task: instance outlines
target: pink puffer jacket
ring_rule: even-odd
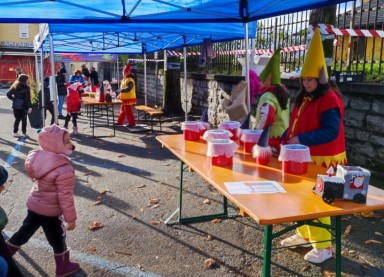
[[[70,160],[63,152],[71,153],[64,147],[63,140],[63,135],[65,130],[54,125],[43,129],[38,138],[40,146],[43,150],[34,150],[29,152],[25,162],[25,170],[32,179],[34,183],[26,203],[28,208],[32,211],[41,215],[50,216],[56,216],[63,215],[65,222],[72,222],[77,219],[74,201],[74,195],[75,173],[73,168],[70,163]]]

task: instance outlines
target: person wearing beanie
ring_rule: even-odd
[[[131,73],[131,64],[127,64],[122,72],[124,77],[121,85],[121,89],[115,92],[119,93],[118,98],[123,102],[121,106],[120,113],[117,122],[117,126],[124,126],[125,118],[127,118],[129,127],[133,127],[136,126],[135,122],[134,113],[133,115],[132,105],[136,104],[136,89],[135,82]]]
[[[79,134],[77,124],[77,120],[81,107],[81,99],[78,90],[81,85],[78,84],[80,83],[74,83],[68,87],[67,104],[67,114],[65,119],[64,128],[68,130],[68,125],[72,117],[73,128],[71,134],[71,135],[75,135]]]
[[[11,255],[9,254],[7,246],[4,238],[2,234],[0,234],[0,276],[4,276],[21,277],[23,276],[20,270],[13,259]],[[6,182],[8,178],[8,172],[4,167],[0,165],[0,192],[1,192],[5,189],[4,185]]]
[[[288,90],[281,84],[280,71],[280,55],[281,49],[277,49],[274,53],[261,73],[259,77],[261,84],[261,94],[256,110],[256,129],[263,130],[269,125],[270,127],[269,144],[275,154],[279,153],[281,136],[288,127],[290,112],[290,104]]]
[[[74,200],[75,172],[67,155],[71,154],[75,147],[71,142],[69,134],[65,129],[54,124],[43,128],[38,135],[38,141],[40,149],[30,151],[26,158],[24,167],[26,172],[33,181],[33,186],[28,196],[26,203],[28,209],[27,214],[20,229],[12,235],[10,239],[6,241],[9,252],[12,256],[18,251],[23,244],[27,243],[37,230],[42,227],[49,243],[53,249],[56,266],[56,276],[66,276],[76,271],[80,268],[80,264],[70,261],[69,252],[66,242],[66,230],[75,230],[77,217]]]
[[[28,75],[24,74],[20,74],[18,78],[12,85],[8,91],[7,96],[12,102],[12,107],[15,119],[13,130],[13,137],[28,137],[27,132],[27,114],[32,112],[32,108],[30,87],[28,84]],[[18,132],[20,120],[22,124],[22,133],[24,134],[19,134]]]
[[[328,77],[321,37],[318,27],[314,33],[308,49],[300,75],[300,79],[301,87],[295,101],[288,128],[283,138],[287,144],[301,144],[309,146],[312,162],[320,166],[327,168],[347,164],[345,144],[343,119],[344,115],[344,107],[341,95],[337,88],[331,87],[328,83]],[[296,229],[296,234],[281,241],[282,246],[295,247],[294,245],[307,243],[305,247],[314,247],[304,257],[305,260],[314,263],[320,263],[332,257],[331,234],[327,229],[307,225],[303,225]],[[331,223],[330,217],[316,219],[325,225]]]

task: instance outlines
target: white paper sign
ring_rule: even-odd
[[[234,195],[237,194],[254,194],[275,193],[284,193],[286,192],[284,188],[278,183],[274,181],[245,181],[243,182],[226,182],[224,183],[229,193]]]

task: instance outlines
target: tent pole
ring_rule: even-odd
[[[43,107],[41,113],[42,111],[42,116],[43,122],[42,127],[45,127],[45,98],[44,83],[43,58],[43,51],[41,51],[40,57],[41,63],[40,61],[40,65],[39,72],[40,70],[40,75],[41,93],[42,91],[41,97],[42,101],[41,106]],[[38,59],[36,52],[35,53],[36,65],[37,63],[37,57]],[[35,66],[37,72],[38,65]],[[37,73],[36,76],[37,79],[39,77]]]
[[[55,80],[55,67],[54,54],[53,37],[51,33],[49,34],[50,50],[50,54],[51,72],[51,76],[52,80]],[[54,114],[54,120],[57,125],[59,124],[58,121],[58,117],[57,98],[57,87],[56,85],[51,88],[51,96],[53,91],[53,96]],[[51,83],[56,83],[52,81]]]
[[[245,26],[245,58],[246,74],[247,92],[247,103],[248,113],[251,109],[250,108],[250,89],[249,70],[249,60],[248,45],[249,41],[248,27],[248,23],[245,23],[244,28]]]
[[[186,52],[186,48],[185,43],[183,47],[184,65],[184,89],[185,113],[185,121],[188,121],[188,110],[187,87],[187,67]],[[184,39],[185,41],[185,38]]]
[[[165,81],[167,70],[167,50],[164,50],[164,60],[163,64],[164,74],[163,81]],[[163,93],[162,105],[163,109],[165,105],[165,98]],[[165,91],[165,88],[164,89]]]
[[[146,53],[144,53],[144,89],[145,103],[146,107],[147,105],[147,69],[146,65],[147,61],[146,57]]]
[[[119,73],[119,55],[117,54],[116,70],[116,75],[114,76],[116,76],[118,87],[117,85],[118,90],[120,90],[120,86],[119,75],[120,71]]]

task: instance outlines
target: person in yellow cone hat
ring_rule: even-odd
[[[280,71],[280,55],[281,49],[279,48],[274,53],[263,70],[260,74],[259,78],[262,88],[262,94],[260,97],[256,110],[256,129],[260,130],[264,130],[266,126],[270,126],[269,140],[268,143],[274,153],[279,153],[281,136],[288,127],[290,111],[289,106],[289,95],[286,87],[281,84]]]
[[[316,28],[308,49],[300,75],[300,79],[301,87],[295,101],[288,128],[284,138],[286,143],[291,144],[302,144],[309,147],[312,161],[316,164],[327,168],[333,166],[346,164],[347,160],[346,156],[343,119],[344,115],[344,108],[341,93],[335,88],[328,85],[328,77],[320,31]],[[293,247],[298,244],[302,247],[314,247],[303,257],[306,260],[313,263],[320,263],[332,257],[331,238],[331,233],[326,229],[307,225],[303,225],[296,229],[296,234],[281,241],[282,246]],[[316,219],[323,224],[330,224],[330,217]]]

